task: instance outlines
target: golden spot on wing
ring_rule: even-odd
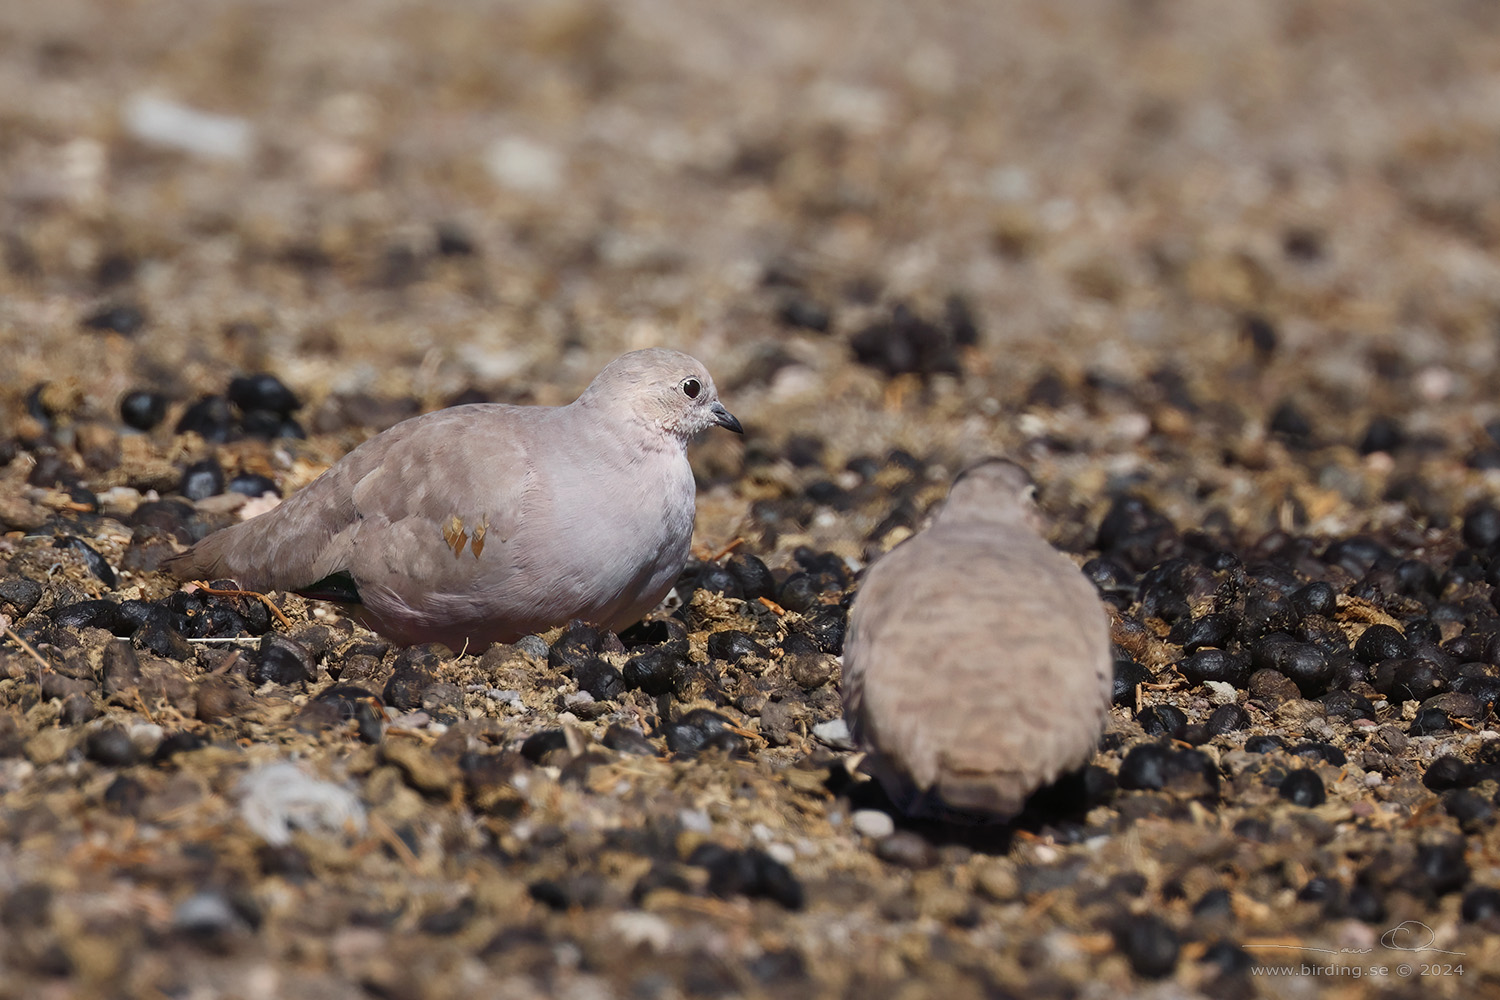
[[[455,557],[460,556],[468,540],[462,520],[456,515],[450,515],[443,527],[443,535],[448,546],[453,550]]]
[[[478,559],[482,553],[484,546],[484,541],[489,525],[487,513],[473,529],[473,535],[471,545],[471,550],[474,557]]]

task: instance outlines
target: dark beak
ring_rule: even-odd
[[[719,402],[714,402],[711,407],[711,411],[714,416],[717,425],[738,434],[743,434],[743,428],[739,421]]]

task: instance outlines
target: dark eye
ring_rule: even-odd
[[[696,399],[700,393],[702,388],[700,381],[695,378],[689,378],[682,381],[681,388],[687,397],[691,399]]]

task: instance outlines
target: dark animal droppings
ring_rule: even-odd
[[[202,397],[191,405],[179,419],[174,429],[176,434],[196,433],[209,443],[224,443],[229,439],[232,428],[232,415],[227,401],[221,396],[211,395]]]
[[[1489,923],[1500,920],[1500,889],[1492,887],[1477,887],[1465,894],[1461,902],[1460,913],[1462,920],[1468,923]]]
[[[1211,713],[1206,723],[1207,730],[1210,736],[1224,735],[1241,729],[1250,724],[1250,720],[1246,712],[1237,705],[1221,705]]]
[[[726,564],[726,568],[738,580],[743,597],[748,600],[757,600],[763,597],[774,598],[776,590],[775,579],[766,564],[756,556],[743,553],[735,553]]]
[[[85,740],[84,751],[87,758],[108,767],[125,767],[136,762],[137,752],[128,735],[124,730],[116,726],[104,726],[89,733]]]
[[[1153,676],[1147,668],[1129,657],[1116,657],[1114,664],[1113,703],[1117,705],[1130,706],[1135,704],[1137,686],[1152,682]]]
[[[1188,723],[1187,716],[1182,710],[1170,705],[1160,705],[1146,707],[1137,716],[1137,721],[1148,736],[1172,736]]]
[[[801,909],[805,901],[804,891],[795,876],[785,865],[758,849],[734,850],[706,843],[696,849],[689,858],[689,863],[707,869],[709,893],[722,898],[737,896],[769,898],[790,910]]]
[[[150,431],[160,424],[165,417],[167,406],[166,399],[160,394],[142,390],[134,390],[126,394],[121,400],[120,411],[122,421],[129,427],[142,431]]]
[[[540,763],[547,753],[567,748],[567,739],[565,733],[559,729],[540,731],[529,736],[521,745],[520,752],[523,757],[534,764]]]
[[[1296,805],[1310,808],[1323,804],[1326,799],[1325,787],[1320,777],[1311,770],[1301,769],[1289,772],[1279,783],[1278,792],[1280,796]]]
[[[1475,549],[1488,549],[1500,540],[1500,510],[1489,504],[1481,504],[1469,510],[1465,515],[1462,528],[1462,537],[1465,544]]]
[[[1406,639],[1398,630],[1386,624],[1374,624],[1367,628],[1354,645],[1355,656],[1363,662],[1370,664],[1378,663],[1384,660],[1410,656],[1411,648]]]
[[[1120,922],[1114,933],[1116,946],[1126,956],[1135,972],[1144,978],[1159,979],[1170,975],[1175,969],[1179,958],[1180,946],[1178,936],[1171,926],[1153,913],[1142,916],[1133,916]]]
[[[91,314],[83,320],[83,326],[88,329],[104,332],[112,332],[128,337],[136,333],[145,325],[146,317],[140,308],[128,304],[108,307]]]
[[[281,493],[273,480],[263,475],[252,473],[240,473],[229,481],[226,488],[228,492],[241,494],[254,498],[260,497],[268,493],[279,497]]]
[[[228,400],[245,413],[253,411],[266,411],[285,418],[301,407],[301,403],[297,396],[274,375],[266,372],[232,378],[227,392]]]
[[[668,749],[675,753],[693,756],[708,749],[722,749],[734,754],[744,749],[744,740],[729,728],[731,724],[727,718],[709,709],[695,709],[665,726],[665,735]]]
[[[1479,779],[1479,775],[1472,765],[1452,755],[1444,755],[1433,761],[1428,767],[1422,778],[1423,784],[1432,791],[1441,791],[1471,787]]]
[[[1417,876],[1424,881],[1433,894],[1440,896],[1460,890],[1469,879],[1470,869],[1465,859],[1466,842],[1463,837],[1454,835],[1418,846],[1415,864]]]
[[[1251,753],[1270,753],[1279,751],[1284,749],[1284,743],[1279,737],[1264,735],[1259,735],[1247,739],[1244,746],[1245,751]]]
[[[222,468],[217,460],[211,457],[189,465],[183,475],[179,488],[180,493],[189,500],[198,501],[224,492],[225,479]]]

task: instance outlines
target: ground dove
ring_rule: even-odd
[[[1018,813],[1031,792],[1086,762],[1094,752],[1111,701],[1112,663],[1109,620],[1094,588],[1075,565],[1044,540],[1028,474],[1014,463],[990,458],[961,473],[929,528],[898,546],[870,568],[853,603],[842,673],[845,711],[854,740],[870,754],[868,765],[898,805],[913,815],[1004,820]]]
[[[291,591],[350,604],[366,625],[400,643],[442,642],[455,650],[515,639],[577,618],[613,630],[631,624],[653,608],[673,586],[688,556],[695,511],[695,482],[685,451],[690,437],[716,424],[739,434],[741,425],[720,403],[711,376],[700,362],[676,350],[650,349],[627,353],[606,366],[577,400],[561,408],[472,403],[411,418],[370,439],[275,509],[209,536],[163,565],[182,579],[231,578],[249,589]]]

